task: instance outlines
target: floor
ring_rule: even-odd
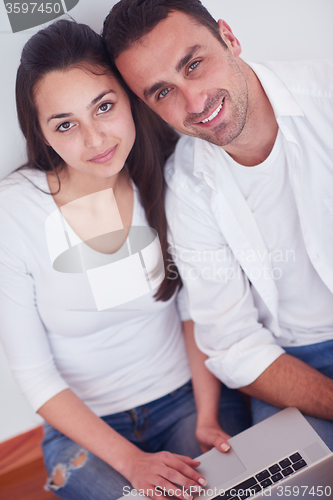
[[[58,498],[53,493],[45,491],[43,487],[46,481],[47,476],[42,459],[38,459],[24,466],[7,473],[0,475],[0,500],[54,500]]]

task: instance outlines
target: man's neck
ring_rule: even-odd
[[[248,108],[246,122],[243,130],[240,135],[229,144],[222,148],[238,163],[245,166],[254,166],[263,162],[269,155],[274,145],[278,130],[278,126],[273,109],[267,96],[259,80],[251,68],[239,58],[238,63],[247,81],[248,87]]]

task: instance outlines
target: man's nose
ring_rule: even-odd
[[[207,99],[207,93],[193,86],[187,85],[182,91],[185,102],[186,108],[187,113],[192,114],[198,114],[202,113],[205,108],[205,106]]]

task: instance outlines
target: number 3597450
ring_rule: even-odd
[[[61,11],[61,3],[49,3],[51,2],[43,3],[25,3],[27,2],[22,3],[14,2],[16,3],[9,2],[4,5],[8,14],[31,14],[35,12],[50,14],[52,13],[59,14]]]
[[[306,498],[309,498],[309,496],[316,497],[322,497],[331,498],[331,486],[311,486],[313,487],[305,486],[293,486],[293,487],[286,485],[287,486],[280,485],[277,489],[277,495],[281,497],[304,497],[306,494]]]

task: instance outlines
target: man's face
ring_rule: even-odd
[[[240,52],[240,46],[230,42],[224,35],[230,49],[225,48],[205,26],[199,24],[191,17],[179,11],[175,11],[162,21],[149,33],[118,56],[115,63],[127,83],[136,94],[168,123],[182,133],[204,139],[220,146],[230,144],[242,131],[246,121],[248,93],[246,81],[236,59]]]

